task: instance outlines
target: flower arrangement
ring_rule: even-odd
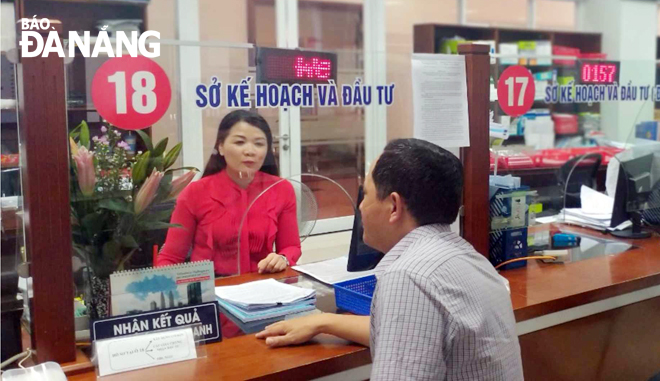
[[[181,150],[181,142],[167,151],[168,138],[163,139],[154,146],[149,136],[141,131],[137,131],[147,150],[134,156],[129,154],[129,147],[118,130],[111,125],[104,125],[101,129],[101,135],[90,138],[89,126],[84,121],[70,133],[69,139],[72,158],[71,173],[71,215],[74,253],[86,263],[93,275],[101,279],[107,279],[112,272],[131,268],[131,258],[142,251],[140,247],[149,231],[178,226],[169,223],[176,196],[194,179],[197,170],[193,168],[171,168],[176,162]],[[185,174],[173,180],[173,173],[178,170],[187,170]]]

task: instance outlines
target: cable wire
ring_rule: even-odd
[[[21,360],[18,364],[19,367],[23,369],[24,369],[23,365],[22,365],[24,361],[28,360],[32,355],[33,351],[32,350],[28,348],[27,351],[28,353],[26,357]]]
[[[507,265],[508,264],[520,261],[524,261],[532,259],[547,259],[556,260],[557,258],[553,256],[528,256],[526,257],[520,257],[505,261],[495,266],[496,270],[503,266]]]
[[[29,347],[25,351],[15,355],[8,359],[0,363],[0,369],[5,368],[5,367],[22,358],[21,362],[30,357],[31,357],[32,351]]]

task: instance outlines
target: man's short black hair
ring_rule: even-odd
[[[454,155],[441,147],[427,141],[416,139],[399,139],[390,142],[385,148],[372,171],[372,176],[378,197],[381,201],[393,192],[397,192],[403,199],[412,215],[420,226],[436,223],[450,224],[455,221],[461,204],[463,180],[461,161]]]

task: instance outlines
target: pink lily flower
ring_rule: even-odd
[[[154,168],[151,174],[145,181],[140,189],[137,194],[134,201],[134,212],[138,214],[145,210],[149,206],[156,196],[158,188],[163,177],[164,173],[158,171]]]
[[[170,199],[176,198],[194,178],[197,173],[198,172],[194,170],[192,170],[172,181],[171,185],[171,189],[169,194],[167,198]]]
[[[96,182],[95,169],[93,160],[94,156],[87,148],[83,146],[78,149],[73,158],[76,165],[78,182],[81,191],[84,196],[91,196],[94,192]]]

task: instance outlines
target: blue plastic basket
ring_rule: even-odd
[[[376,285],[376,276],[369,276],[338,283],[334,285],[336,304],[338,309],[350,312],[359,315],[369,315],[373,295]]]

